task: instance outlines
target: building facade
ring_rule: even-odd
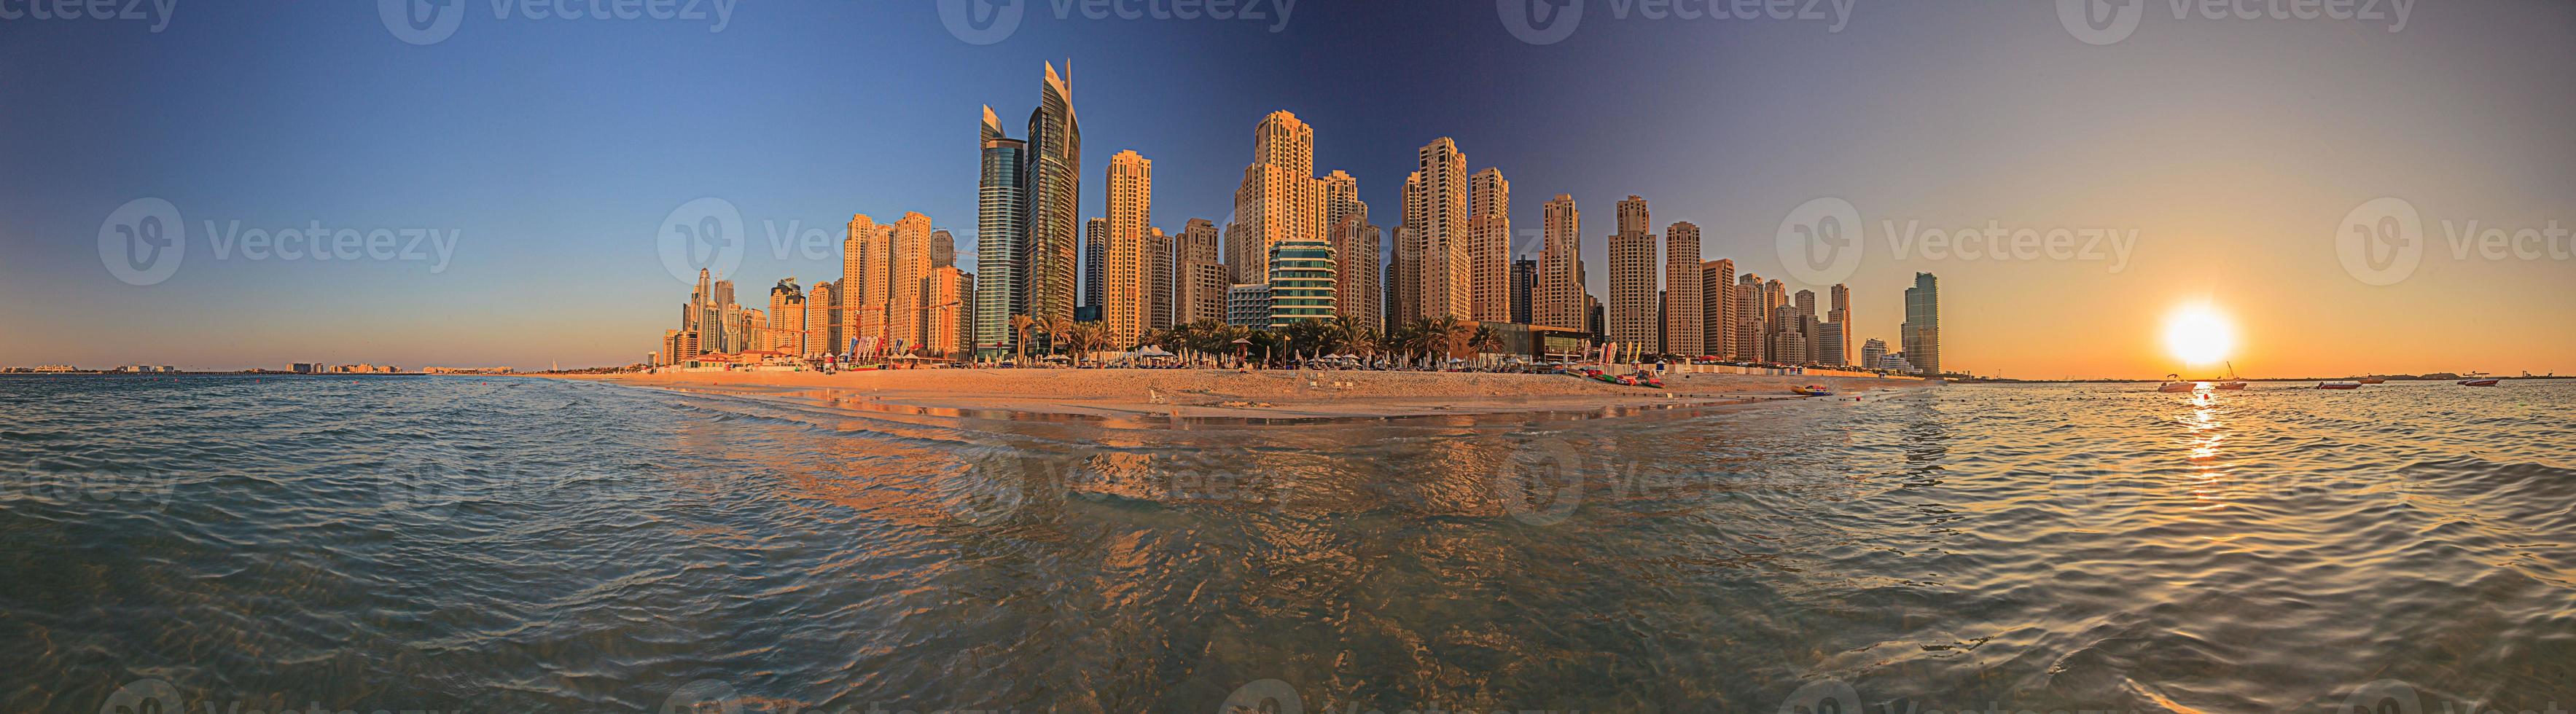
[[[1900,337],[1905,360],[1922,373],[1928,375],[1941,374],[1938,285],[1934,274],[1918,272],[1913,286],[1905,291],[1906,319],[1901,328]]]
[[[989,356],[1013,353],[1018,337],[1008,318],[1026,313],[1025,289],[1028,194],[1025,182],[1027,147],[1025,142],[1005,137],[995,113],[986,105],[983,116],[978,204],[977,244],[978,262],[974,339],[978,353]]]
[[[1471,308],[1470,318],[1480,322],[1512,322],[1512,288],[1510,272],[1510,185],[1497,168],[1489,167],[1473,174],[1469,181],[1468,223],[1469,227],[1468,254]]]
[[[1545,204],[1543,218],[1543,241],[1535,289],[1533,312],[1534,324],[1582,330],[1586,328],[1587,295],[1580,269],[1580,215],[1575,201],[1567,194],[1559,194]]]
[[[1299,321],[1329,321],[1335,316],[1335,277],[1336,263],[1329,244],[1320,240],[1301,239],[1281,241],[1275,245],[1270,258],[1269,297],[1271,314],[1266,326],[1280,329]]]
[[[1113,348],[1127,348],[1140,339],[1148,324],[1150,271],[1144,237],[1151,222],[1152,182],[1152,162],[1132,150],[1119,152],[1110,158],[1106,182],[1108,213],[1106,224],[1107,243],[1101,317]]]
[[[1666,228],[1663,351],[1669,354],[1694,355],[1708,354],[1706,350],[1702,265],[1700,258],[1700,230],[1695,224],[1685,221],[1673,223]]]
[[[1663,351],[1657,337],[1660,331],[1656,237],[1648,230],[1648,203],[1639,196],[1632,195],[1617,204],[1617,231],[1609,239],[1609,292],[1607,321],[1608,339],[1618,344],[1622,351],[1640,351],[1651,354]]]
[[[1730,360],[1738,359],[1735,334],[1736,320],[1734,305],[1735,287],[1735,267],[1731,258],[1705,261],[1701,266],[1704,354]]]

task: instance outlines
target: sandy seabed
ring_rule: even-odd
[[[1846,400],[1875,392],[1926,386],[1922,381],[1840,377],[1693,374],[1669,376],[1665,388],[1621,386],[1563,375],[1295,370],[1133,369],[918,369],[845,372],[715,372],[565,376],[631,386],[752,394],[802,393],[907,407],[1112,416],[1287,418],[1380,417],[1544,411],[1581,411],[1737,404],[1776,399],[1800,399],[1788,392],[1793,385],[1829,384]]]

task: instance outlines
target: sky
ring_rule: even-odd
[[[990,25],[942,20],[986,1],[515,0],[115,3],[132,17],[61,16],[52,1],[0,0],[0,299],[0,365],[154,363],[197,369],[282,368],[290,362],[542,367],[640,362],[675,322],[691,287],[661,254],[664,229],[720,204],[740,215],[739,292],[758,297],[778,278],[838,279],[840,227],[855,213],[887,222],[915,210],[957,235],[962,267],[971,267],[981,106],[1021,136],[1047,61],[1068,70],[1085,137],[1083,213],[1100,216],[1107,156],[1130,148],[1155,161],[1153,223],[1173,233],[1190,217],[1224,222],[1261,116],[1287,109],[1316,128],[1316,171],[1348,170],[1383,226],[1397,222],[1397,191],[1423,143],[1452,136],[1474,170],[1497,166],[1512,183],[1516,253],[1536,254],[1542,202],[1561,192],[1578,200],[1592,291],[1604,295],[1615,202],[1633,193],[1651,201],[1654,230],[1684,219],[1702,227],[1701,255],[1804,289],[1851,286],[1857,337],[1896,340],[1904,289],[1918,270],[1940,276],[1945,368],[2012,377],[2149,377],[2189,370],[2160,343],[2163,321],[2183,305],[2210,305],[2234,325],[2233,366],[2255,378],[2456,371],[2576,371],[2576,61],[2576,4],[2552,0],[2184,3],[2106,0],[1978,2],[1803,1],[1781,5],[1632,0],[1521,1],[1249,2],[1260,18],[1208,17],[1205,2],[1020,0]],[[327,251],[259,240],[320,226]]]

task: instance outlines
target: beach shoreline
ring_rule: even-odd
[[[1807,399],[1790,394],[1791,386],[1817,384],[1834,387],[1840,400],[1930,385],[1922,381],[1848,377],[1685,374],[1667,376],[1665,388],[1631,387],[1562,375],[1311,370],[927,369],[842,372],[684,372],[544,376],[665,390],[816,398],[896,409],[982,411],[1123,418],[1131,417],[1283,419],[1362,418],[1550,412],[1585,412],[1718,406]]]

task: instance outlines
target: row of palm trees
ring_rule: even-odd
[[[1017,356],[1025,363],[1033,335],[1045,335],[1051,352],[1060,351],[1076,358],[1103,350],[1155,346],[1177,354],[1239,355],[1271,362],[1344,353],[1370,359],[1382,356],[1405,359],[1462,359],[1503,350],[1500,333],[1481,323],[1450,317],[1413,321],[1383,332],[1373,327],[1339,317],[1295,322],[1279,330],[1261,330],[1210,319],[1148,332],[1133,344],[1118,344],[1100,322],[1076,322],[1064,317],[1035,318],[1015,314],[1009,321],[1019,338]]]

